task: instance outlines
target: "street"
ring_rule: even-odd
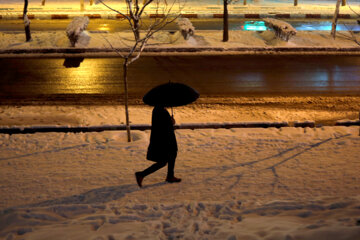
[[[148,57],[144,56],[129,67],[129,93],[131,97],[140,98],[150,89],[155,86],[169,81],[185,83],[197,89],[201,95],[216,96],[273,95],[341,95],[345,94],[354,95],[360,95],[360,58],[355,56],[219,56],[167,57]],[[54,98],[61,95],[62,100],[66,101],[66,96],[89,96],[93,95],[106,97],[123,94],[122,75],[122,60],[118,58],[90,58],[83,61],[79,68],[67,68],[63,67],[64,59],[0,59],[0,97],[3,103],[25,99],[39,100],[43,96]]]

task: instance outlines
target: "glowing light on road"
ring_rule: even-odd
[[[66,68],[64,67],[58,69],[61,81],[56,85],[54,85],[52,89],[54,93],[66,94],[70,93],[75,94],[102,94],[105,92],[109,92],[107,85],[103,81],[99,81],[100,77],[103,73],[99,71],[96,67],[96,59],[85,59],[81,63],[79,67]]]
[[[290,22],[290,23],[296,30],[301,31],[331,31],[332,27],[332,23],[329,21],[316,21],[302,22],[298,22],[294,21],[296,22]],[[271,30],[266,27],[264,22],[262,21],[245,21],[243,25],[241,26],[241,30],[248,31],[262,31]],[[350,30],[356,32],[360,31],[360,25],[359,25],[352,23],[339,23],[337,26],[337,30],[340,31],[348,31]]]
[[[261,21],[245,21],[244,25],[243,26],[243,30],[248,31],[266,31],[267,29],[266,25],[265,27],[265,22]]]
[[[104,31],[109,31],[110,29],[108,25],[109,24],[100,24],[99,30]]]

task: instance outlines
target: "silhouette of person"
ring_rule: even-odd
[[[171,117],[169,113],[164,106],[155,106],[152,113],[152,123],[151,130],[150,143],[148,147],[147,155],[147,159],[156,162],[156,163],[151,166],[143,171],[135,173],[136,180],[139,187],[142,187],[143,178],[156,171],[160,169],[168,164],[168,170],[167,174],[166,181],[171,183],[176,182],[180,182],[182,179],[174,177],[174,169],[177,152],[178,151],[176,138],[173,125],[175,124],[175,120]]]

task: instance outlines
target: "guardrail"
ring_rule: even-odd
[[[120,125],[112,125],[90,126],[42,126],[20,127],[4,127],[0,128],[0,133],[7,134],[30,134],[34,133],[57,132],[69,133],[92,132],[113,131],[117,131],[126,130],[126,124]],[[177,124],[173,127],[176,129],[192,129],[229,128],[264,128],[275,127],[279,128],[288,126],[288,122],[241,122],[237,123],[197,123]],[[152,129],[150,124],[134,124],[129,127],[133,130],[139,130],[143,131]]]
[[[90,126],[42,126],[20,127],[0,127],[0,134],[29,134],[38,133],[55,132],[70,133],[91,132],[114,131],[119,131],[126,130],[126,124],[120,125],[112,125]],[[318,127],[323,125],[317,125],[312,121],[307,121],[303,122],[294,122],[292,126],[287,122],[245,122],[223,123],[191,123],[177,124],[173,127],[176,129],[218,129],[222,128],[226,129],[237,128],[271,128],[294,127],[300,127],[304,128],[306,127],[313,128]],[[340,121],[336,122],[335,126],[360,126],[360,120],[356,120],[352,121]],[[143,131],[152,129],[150,124],[134,124],[130,126],[132,130],[139,130]]]

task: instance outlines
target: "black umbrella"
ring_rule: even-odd
[[[166,107],[173,107],[186,105],[195,101],[199,97],[199,93],[194,89],[184,84],[178,83],[174,83],[170,82],[165,84],[160,85],[150,90],[143,98],[144,103],[149,105],[154,106],[160,105]]]

